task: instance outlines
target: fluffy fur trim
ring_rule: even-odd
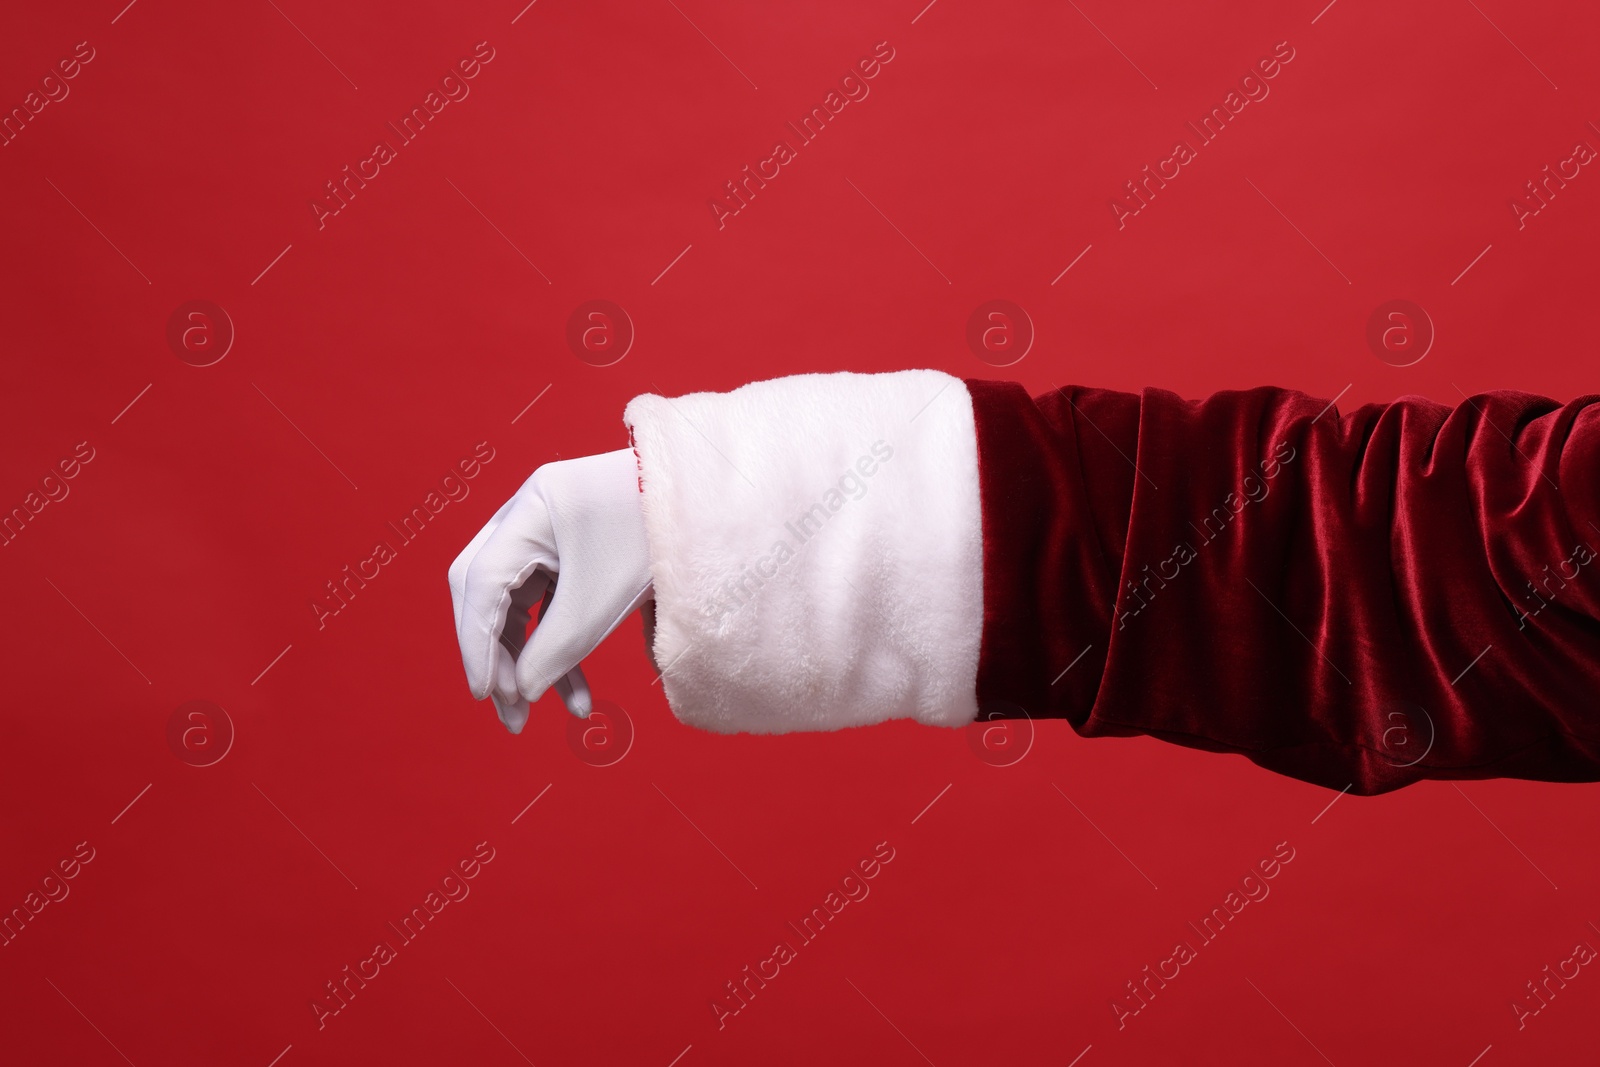
[[[975,685],[982,627],[982,533],[975,426],[971,399],[963,382],[939,371],[919,370],[884,374],[810,374],[754,383],[727,393],[636,397],[624,412],[639,460],[656,604],[654,652],[673,711],[684,723],[718,732],[775,733],[830,730],[907,717],[935,725],[962,726],[976,717]]]

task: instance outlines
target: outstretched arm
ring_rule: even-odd
[[[1591,573],[1600,534],[1600,407],[1503,392],[1474,396],[1453,410],[1416,398],[1342,415],[1306,395],[1268,387],[1189,403],[1159,389],[1133,394],[1070,387],[1032,399],[1019,386],[916,371],[877,375],[807,375],[753,384],[727,394],[636,398],[625,415],[635,445],[639,514],[610,521],[642,523],[656,599],[654,650],[673,709],[683,721],[718,731],[828,730],[904,716],[943,726],[1002,716],[1065,717],[1083,735],[1148,734],[1193,747],[1238,752],[1278,772],[1356,792],[1381,792],[1423,777],[1600,778],[1600,732],[1586,697],[1600,689],[1600,581]],[[624,606],[596,603],[566,616],[593,614],[600,637]],[[547,679],[577,664],[542,664]],[[468,551],[452,570],[470,576]]]

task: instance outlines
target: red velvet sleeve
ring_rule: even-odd
[[[1225,393],[1194,403],[1154,388],[1139,395],[1073,387],[1032,399],[1015,383],[968,381],[976,415],[984,534],[984,624],[978,674],[981,716],[1065,717],[1085,736],[1146,734],[1196,748],[1239,753],[1272,770],[1336,789],[1378,794],[1424,778],[1514,777],[1558,781],[1600,781],[1600,402],[1600,396],[1561,403],[1508,390],[1474,396],[1453,409],[1414,397],[1341,415],[1327,401],[1272,387]]]

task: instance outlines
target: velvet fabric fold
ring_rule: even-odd
[[[1223,393],[1195,402],[1155,388],[1136,394],[1072,387],[1032,398],[1017,384],[972,380],[984,532],[984,627],[978,673],[980,717],[1064,717],[1084,736],[1146,734],[1195,748],[1239,753],[1271,770],[1332,788],[1379,794],[1421,779],[1511,777],[1558,781],[1600,779],[1600,396],[1560,402],[1507,390],[1472,396],[1453,409],[1415,396],[1341,415],[1330,402],[1276,387]]]

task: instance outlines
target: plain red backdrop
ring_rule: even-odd
[[[1600,980],[1582,972],[1519,1030],[1511,1002],[1582,941],[1600,945],[1595,788],[1511,782],[1429,783],[1374,800],[1343,797],[1224,758],[1141,740],[1086,741],[1044,722],[1020,763],[990,766],[960,733],[898,723],[835,735],[752,738],[699,734],[672,718],[631,622],[590,660],[589,678],[634,724],[633,748],[609,767],[581,760],[553,697],[515,738],[467,694],[451,626],[447,563],[539,463],[621,446],[624,402],[803,371],[909,368],[1189,394],[1274,382],[1354,404],[1510,386],[1566,399],[1590,390],[1600,179],[1584,169],[1520,227],[1511,198],[1597,133],[1596,14],[1577,5],[1468,1],[1144,5],[938,2],[751,5],[699,0],[321,6],[290,0],[223,6],[113,0],[75,8],[13,5],[0,38],[0,105],[12,109],[83,40],[95,55],[0,153],[6,236],[0,508],[15,508],[83,440],[96,456],[0,553],[5,623],[0,909],[19,908],[81,841],[95,856],[0,952],[5,1063],[554,1063],[717,1064],[1574,1063],[1592,1054]],[[707,203],[884,40],[895,59],[721,230]],[[1120,1030],[1111,1003],[1282,841],[1296,857],[1220,937]],[[882,841],[896,857],[820,937],[719,1029],[711,1002]],[[1109,202],[1285,40],[1295,59],[1120,230]],[[323,1028],[311,1003],[483,840],[495,860]],[[321,629],[311,603],[484,440],[496,458]],[[483,41],[495,58],[322,229],[311,203]],[[966,347],[967,318],[991,298],[1019,304],[1037,332],[1026,359],[996,371]],[[567,319],[593,298],[625,308],[637,337],[623,361],[600,369],[568,349]],[[1373,309],[1399,298],[1426,308],[1437,338],[1415,366],[1392,367],[1365,340]],[[196,368],[168,346],[168,318],[192,299],[222,306],[237,335],[223,360]],[[195,699],[223,707],[236,735],[220,763],[189,766],[167,739],[175,709]]]

